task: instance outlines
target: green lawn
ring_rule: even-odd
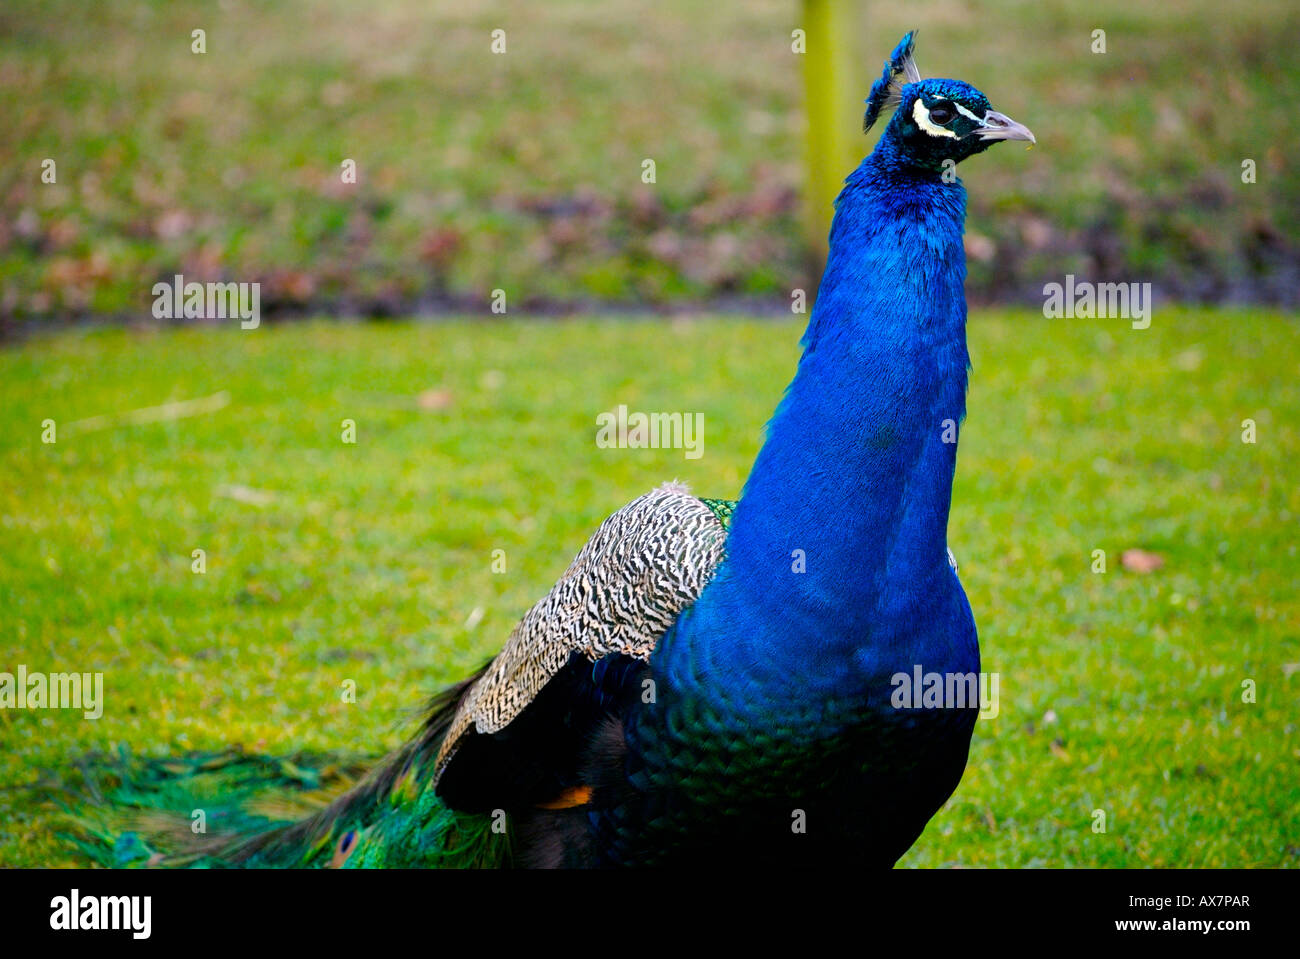
[[[791,32],[803,26],[799,0],[704,4],[691,0],[464,4],[461,0],[295,0],[217,4],[200,0],[5,0],[0,21],[0,319],[91,313],[146,314],[153,281],[174,275],[262,282],[266,307],[316,304],[355,314],[399,310],[444,296],[480,303],[499,287],[516,303],[597,299],[641,304],[725,294],[788,302],[789,290],[810,285],[800,217],[805,120],[801,56],[791,52]],[[850,27],[862,77],[836,106],[848,134],[858,130],[868,85],[904,30],[919,27],[918,59],[926,75],[967,78],[1039,136],[1033,152],[1003,146],[963,167],[972,196],[971,291],[984,299],[1023,299],[1065,272],[1152,282],[1168,296],[1295,303],[1300,254],[1300,178],[1288,173],[1300,136],[1299,7],[1291,0],[1133,4],[1130,0],[1029,0],[911,5],[874,0]],[[845,175],[874,142],[874,131],[842,162]],[[357,183],[342,183],[343,160],[357,161]],[[194,29],[206,29],[206,53],[191,52]],[[490,52],[495,29],[506,30],[506,53]],[[40,180],[45,159],[56,161],[57,183]],[[1256,163],[1256,183],[1240,182],[1245,158]],[[644,159],[656,162],[655,184],[641,182]],[[1092,52],[1096,29],[1106,30],[1106,53]]]
[[[378,753],[399,741],[400,723],[432,688],[458,677],[490,654],[607,513],[661,481],[680,477],[701,494],[735,496],[797,355],[798,324],[699,317],[690,321],[342,325],[141,331],[79,329],[0,351],[0,590],[5,619],[2,669],[104,671],[104,716],[92,722],[71,711],[0,711],[0,865],[70,864],[26,785],[87,751],[124,743],[149,756],[235,744],[277,755],[305,748]],[[986,669],[1001,674],[1001,715],[979,726],[962,787],[904,861],[907,865],[1295,865],[1300,856],[1297,709],[1300,679],[1282,667],[1300,661],[1296,541],[1300,407],[1294,317],[1256,312],[1167,311],[1142,332],[1121,321],[1050,321],[1025,313],[974,314],[970,330],[974,369],[949,538],[981,629]],[[595,416],[624,402],[632,409],[702,412],[705,452],[597,449]],[[148,422],[127,412],[216,395],[208,413]],[[1134,546],[1159,554],[1166,565],[1146,575],[1121,569],[1120,553]],[[41,444],[43,420],[57,421],[57,444]],[[207,574],[191,572],[193,549],[206,550]],[[341,442],[342,420],[356,421],[356,445]],[[1242,703],[1242,680],[1255,680],[1258,702]],[[1257,422],[1257,443],[1240,441],[1245,418]],[[1091,572],[1094,549],[1106,550],[1107,573]],[[1107,833],[1091,831],[1095,809],[1107,812]],[[495,549],[506,551],[506,574],[491,571]],[[356,704],[341,701],[344,681],[356,681]]]

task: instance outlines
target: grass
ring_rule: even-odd
[[[3,669],[104,671],[104,716],[92,722],[71,711],[0,710],[0,865],[67,865],[77,861],[51,834],[51,817],[26,788],[45,769],[120,743],[155,756],[238,743],[271,755],[308,749],[380,752],[400,740],[400,723],[431,689],[460,676],[498,648],[518,616],[547,589],[603,516],[645,490],[675,476],[703,495],[735,496],[757,450],[762,426],[795,366],[796,324],[705,317],[677,322],[334,324],[156,331],[83,329],[37,338],[0,353],[0,402],[10,426],[0,434],[0,607],[6,611]],[[1142,332],[1121,321],[1055,321],[1013,311],[973,314],[971,412],[963,437],[949,538],[981,629],[985,668],[1001,674],[1000,716],[980,724],[964,782],[903,863],[908,865],[1091,866],[1297,865],[1298,678],[1282,666],[1300,662],[1300,601],[1295,590],[1300,422],[1294,318],[1274,313],[1165,310]],[[705,422],[703,458],[668,450],[597,449],[595,415],[623,402],[633,409],[701,411]],[[134,423],[122,413],[227,392],[228,404],[188,417]],[[1159,554],[1166,565],[1147,575],[1123,569],[1119,555],[1133,546]],[[57,421],[57,444],[41,444],[44,419]],[[356,421],[356,445],[341,442],[342,420]],[[207,573],[191,572],[193,549],[206,550]],[[1257,423],[1257,443],[1240,441],[1245,418]],[[1091,572],[1095,549],[1106,550],[1106,573]],[[1254,704],[1242,702],[1244,679],[1258,686]],[[1106,811],[1106,833],[1091,831],[1096,809]],[[507,572],[491,572],[496,549],[506,553]],[[342,699],[345,681],[356,682],[356,703]]]
[[[267,310],[311,304],[360,313],[392,313],[441,302],[482,304],[499,287],[516,303],[612,300],[641,304],[724,294],[787,302],[791,288],[811,285],[797,200],[803,185],[801,65],[790,44],[801,17],[797,0],[762,0],[745,4],[563,0],[525,6],[438,0],[327,1],[215,5],[194,0],[89,4],[72,0],[9,0],[0,17],[0,319],[91,313],[146,316],[153,282],[173,276],[260,282]],[[904,29],[920,27],[919,61],[926,74],[966,77],[1039,136],[1034,152],[1003,147],[962,167],[972,188],[971,292],[984,300],[1027,298],[1064,273],[1155,282],[1160,292],[1186,298],[1300,302],[1300,179],[1286,173],[1300,135],[1300,72],[1295,65],[1300,9],[1290,0],[1135,5],[1127,0],[1002,0],[984,5],[865,3],[856,37],[863,73],[852,99],[837,105],[849,133],[857,130],[868,83]],[[507,53],[490,53],[491,30],[506,29]],[[341,183],[341,162],[357,161],[357,183]],[[45,158],[57,161],[57,183],[40,182]],[[1257,183],[1240,182],[1242,160],[1257,163]],[[190,52],[195,28],[206,29],[206,54]],[[1092,53],[1094,29],[1106,29],[1107,53]],[[641,182],[645,158],[656,161],[656,183]]]

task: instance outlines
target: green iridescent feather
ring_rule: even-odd
[[[450,811],[437,797],[420,771],[412,768],[382,796],[357,795],[350,803],[348,791],[362,782],[363,763],[326,755],[298,755],[278,760],[233,749],[218,753],[194,753],[167,759],[139,759],[123,750],[113,757],[88,756],[72,774],[43,784],[53,800],[65,810],[66,837],[94,862],[105,867],[272,868],[319,868],[333,865],[351,868],[477,868],[509,865],[511,836],[505,820]],[[356,835],[346,857],[339,855],[340,839],[350,832]],[[203,813],[203,831],[195,832],[196,812]]]
[[[730,500],[701,498],[701,502],[705,504],[722,524],[725,529],[729,529],[734,512],[738,501]]]

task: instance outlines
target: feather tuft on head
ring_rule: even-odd
[[[867,132],[884,110],[896,107],[901,98],[900,93],[902,85],[919,81],[921,76],[914,59],[914,51],[916,30],[911,30],[904,36],[885,63],[881,77],[873,85],[866,103],[867,108],[864,116],[863,133]],[[898,82],[900,76],[905,78],[902,83]]]

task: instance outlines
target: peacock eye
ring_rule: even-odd
[[[942,125],[947,123],[952,120],[955,115],[955,111],[950,103],[940,103],[930,108],[929,115],[932,122]]]

